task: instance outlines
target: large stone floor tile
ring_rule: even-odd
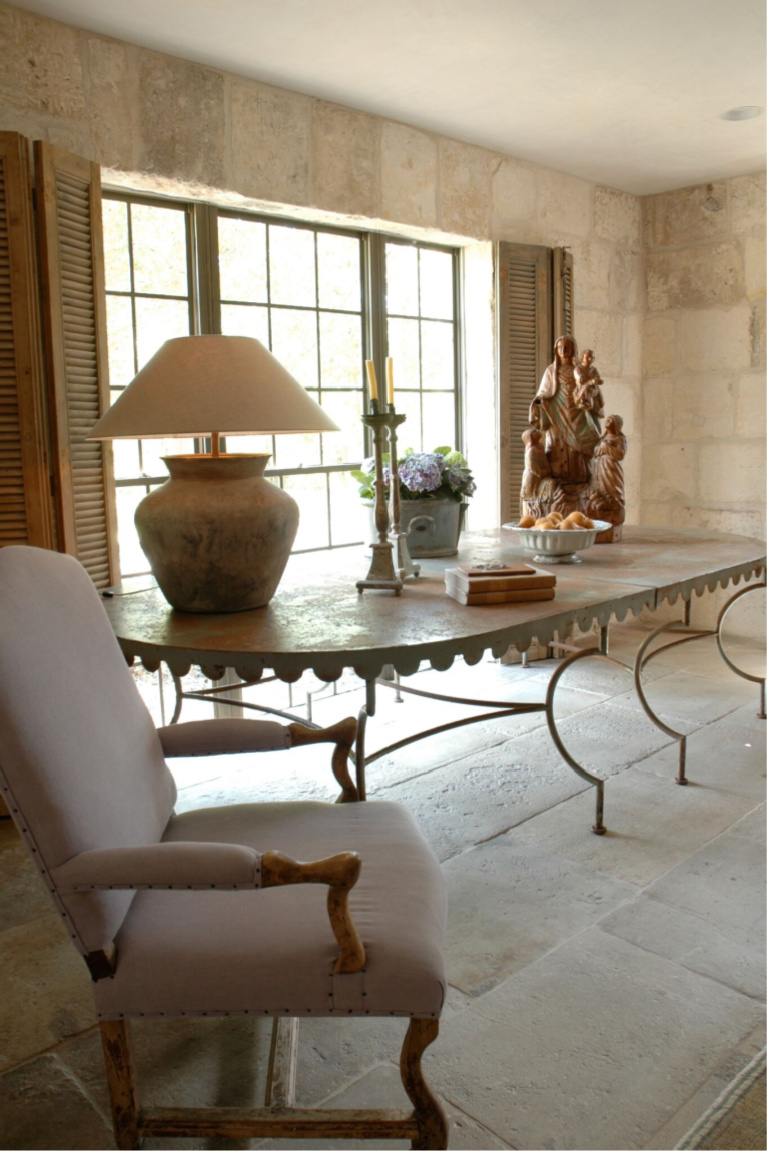
[[[559,735],[566,748],[576,761],[587,770],[603,778],[622,772],[629,766],[642,760],[676,740],[662,732],[643,712],[615,704],[614,700],[610,700],[566,717],[556,724]],[[543,774],[563,762],[546,726],[512,740],[514,758],[532,764]]]
[[[538,846],[516,844],[517,831],[512,832],[449,860],[444,866],[448,889],[448,924],[446,944],[448,979],[469,995],[480,996],[551,949],[596,922],[611,909],[633,898],[637,890],[633,885],[551,853]]]
[[[389,1062],[375,1067],[324,1104],[329,1108],[365,1109],[370,1108],[386,1108],[408,1109],[411,1105],[403,1089],[398,1068]],[[481,1124],[448,1102],[442,1100],[450,1125],[449,1144],[451,1151],[503,1151],[511,1146]],[[289,1147],[309,1151],[340,1149],[354,1149],[410,1148],[410,1141],[388,1140],[339,1140],[299,1139],[290,1141]],[[285,1151],[285,1141],[275,1139],[258,1142],[259,1147]],[[439,1038],[432,1047],[439,1060],[441,1044]]]
[[[697,639],[674,645],[652,656],[649,667],[658,666],[672,670],[690,668],[703,675],[735,677],[722,659],[714,636],[704,636]],[[733,663],[754,674],[764,674],[764,638],[757,636],[752,639],[729,637],[725,634],[723,641],[726,653]],[[665,633],[655,640],[651,650],[656,651],[671,640],[683,636],[679,633]]]
[[[765,992],[765,962],[763,946],[747,947],[735,942],[721,927],[713,925],[704,918],[644,895],[606,916],[600,923],[601,928],[643,949],[665,957],[684,967],[757,999],[763,999]]]
[[[401,802],[411,810],[438,857],[443,860],[508,830],[514,825],[588,787],[558,756],[552,756],[543,764],[534,760],[525,744],[526,736],[471,755],[425,775],[381,791],[378,798]],[[550,743],[547,731],[541,735],[541,742]]]
[[[671,672],[661,679],[642,684],[648,705],[667,725],[683,732],[687,730],[684,724],[707,724],[745,705],[755,694],[755,686],[747,681],[730,674],[715,677],[698,674],[688,669]],[[630,690],[614,699],[615,704],[640,710],[643,704],[633,686]]]
[[[700,918],[739,947],[763,953],[765,937],[765,905],[762,897],[765,881],[765,830],[764,811],[761,807],[705,845],[651,885],[646,892],[651,898]]]
[[[546,732],[546,714],[542,709],[508,716],[493,717],[439,734],[383,757],[368,768],[368,779],[377,786],[388,786],[418,774],[418,767],[430,768],[443,765],[461,756],[534,731]],[[411,697],[403,702],[410,710],[408,721],[401,727],[379,729],[375,719],[369,721],[367,737],[368,754],[403,736],[422,732],[430,723],[448,723],[472,715],[488,715],[487,708],[469,709],[459,705],[442,705],[443,711],[428,719],[421,711],[421,700]],[[555,714],[557,720],[594,707],[608,699],[606,695],[560,687],[557,692]],[[488,692],[484,699],[517,704],[545,704],[546,682],[532,678],[511,687],[505,697],[502,691]]]
[[[610,873],[640,887],[646,886],[724,830],[754,806],[749,800],[696,785],[681,788],[672,781],[632,769],[608,781],[605,790],[605,836],[595,836],[588,830],[593,822],[594,796],[592,788],[517,828],[517,842],[537,843],[558,854]]]
[[[765,773],[767,724],[756,717],[754,706],[746,705],[690,734],[687,739],[686,762],[686,775],[692,784],[727,793],[741,796],[757,804],[765,800]],[[674,742],[636,765],[633,770],[657,775],[669,780],[676,778],[679,758],[678,744]]]
[[[95,1107],[78,1085],[67,1073],[55,1056],[45,1055],[0,1076],[0,1146],[7,1148],[46,1149],[110,1149],[115,1147],[110,1123]]]
[[[0,1000],[0,1070],[29,1059],[53,1046],[62,1039],[92,1026],[95,1020],[90,978],[83,960],[76,952],[59,919],[52,913],[0,933],[0,970],[3,976]]]
[[[482,720],[430,736],[383,756],[366,765],[366,782],[369,796],[382,795],[387,788],[415,779],[452,762],[502,744],[509,736],[501,726],[502,721],[493,719],[488,721]],[[377,728],[375,719],[368,721],[366,736],[366,756],[374,755],[384,747],[423,730],[428,724],[425,716],[423,724],[412,722],[397,728]],[[438,719],[439,723],[452,722],[467,715],[480,715],[478,710],[466,711],[456,708],[445,711]],[[411,699],[408,703],[412,717],[417,713],[417,703]],[[521,720],[531,719],[525,715]]]
[[[445,1026],[440,1054],[426,1057],[427,1073],[444,1096],[517,1148],[642,1148],[727,1055],[762,1020],[762,1008],[752,1000],[593,928],[524,969]]]

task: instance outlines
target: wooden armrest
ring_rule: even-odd
[[[288,726],[293,747],[323,742],[331,742],[335,744],[331,764],[334,777],[343,790],[338,802],[355,802],[359,800],[358,791],[349,774],[348,765],[349,755],[354,745],[357,732],[357,719],[349,717],[327,728],[316,729],[307,727],[299,723],[293,723]]]
[[[299,862],[278,851],[268,851],[261,857],[261,887],[267,887],[301,883],[320,883],[329,885],[327,904],[330,923],[339,947],[339,955],[333,967],[333,974],[358,972],[365,967],[365,952],[348,907],[348,893],[359,877],[362,860],[356,852],[344,852],[321,860],[308,863]]]

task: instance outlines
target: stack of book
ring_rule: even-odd
[[[462,565],[445,570],[446,593],[463,605],[497,604],[554,599],[556,576],[540,572],[526,564],[498,565],[487,564],[483,565]]]

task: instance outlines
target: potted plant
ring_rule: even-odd
[[[413,558],[451,555],[456,553],[467,505],[465,500],[475,492],[476,486],[465,457],[451,447],[441,446],[430,452],[416,452],[409,448],[399,460],[398,475],[401,506],[401,529],[408,533],[408,548]],[[374,522],[375,477],[374,460],[364,460],[361,470],[352,471],[351,475],[359,484],[359,492],[364,505],[369,509],[371,540],[376,538]],[[389,501],[391,477],[388,454],[383,454],[385,497]]]

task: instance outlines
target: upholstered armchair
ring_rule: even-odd
[[[137,690],[90,579],[75,559],[24,546],[0,549],[0,787],[9,809],[72,938],[91,972],[110,1089],[116,1140],[120,1148],[139,1147],[143,1136],[411,1139],[413,1148],[447,1147],[446,1119],[420,1071],[423,1051],[435,1039],[446,988],[442,951],[446,901],[440,867],[406,808],[389,802],[359,802],[346,766],[355,728],[353,719],[322,731],[253,720],[209,720],[156,730]],[[400,1016],[409,1021],[401,1058],[402,1080],[414,1108],[397,1111],[306,1110],[293,1106],[291,1072],[272,1071],[264,1109],[141,1107],[130,1051],[129,1022],[134,1017],[266,1015],[282,1021],[303,1017]],[[270,750],[323,740],[333,743],[332,766],[341,791],[338,802],[250,803],[174,813],[176,788],[165,757]],[[296,1025],[283,1022],[274,1048],[290,1053]]]

